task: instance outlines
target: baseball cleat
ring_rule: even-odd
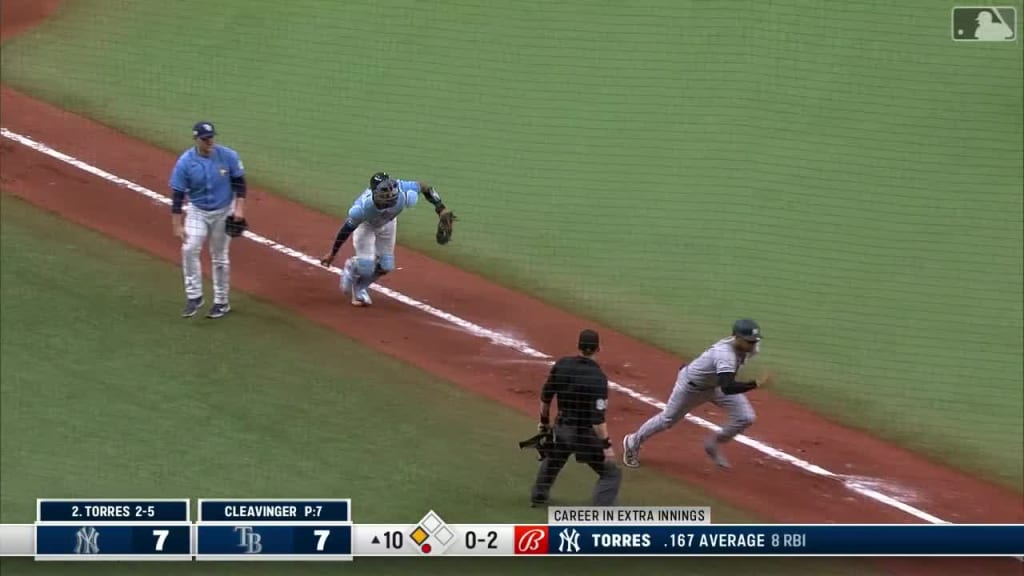
[[[353,306],[370,306],[372,302],[367,289],[363,288],[364,289],[359,289],[353,290],[352,302]]]
[[[202,297],[194,298],[188,299],[184,309],[180,315],[184,318],[189,318],[195,315],[200,307],[204,304],[203,296]]]
[[[719,445],[715,437],[712,437],[705,440],[704,447],[706,453],[715,463],[718,467],[727,469],[731,467],[729,462],[720,452]]]
[[[623,462],[626,467],[632,468],[636,468],[640,466],[639,457],[639,447],[635,448],[631,448],[631,441],[635,434],[628,434],[623,439]]]
[[[231,309],[230,305],[227,303],[219,304],[221,303],[215,303],[210,309],[207,314],[207,318],[216,319],[220,318],[226,315]]]

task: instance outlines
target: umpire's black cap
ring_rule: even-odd
[[[595,351],[599,348],[600,341],[599,334],[595,331],[591,329],[584,329],[579,333],[578,348],[581,351],[591,353]]]
[[[749,342],[759,342],[761,339],[761,332],[758,323],[750,319],[740,319],[735,322],[733,326],[733,335]]]

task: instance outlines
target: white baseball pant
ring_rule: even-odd
[[[190,205],[185,216],[184,227],[186,236],[182,246],[182,263],[186,295],[189,300],[203,296],[203,274],[200,258],[202,247],[205,241],[209,238],[214,298],[214,303],[225,304],[229,302],[230,280],[230,272],[229,249],[231,237],[225,231],[225,219],[233,212],[233,205],[214,211],[204,211]]]
[[[352,239],[355,253],[355,260],[353,268],[356,274],[356,284],[358,289],[364,289],[379,278],[383,273],[391,272],[395,266],[394,252],[396,243],[397,219],[393,219],[380,227],[375,227],[366,222],[359,225],[353,233]]]

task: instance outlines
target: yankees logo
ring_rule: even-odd
[[[547,554],[548,550],[548,526],[516,526],[514,535],[516,540],[514,554]]]

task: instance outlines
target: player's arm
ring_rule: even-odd
[[[237,152],[234,152],[229,162],[230,178],[231,186],[234,196],[234,205],[233,214],[238,218],[245,219],[244,215],[247,192],[247,185],[245,177],[244,167]]]
[[[320,263],[325,266],[330,266],[334,260],[341,247],[348,238],[360,224],[361,220],[349,216],[339,229],[336,235],[331,251],[320,259]]]
[[[175,236],[181,238],[184,242],[184,222],[183,207],[188,185],[186,171],[182,161],[179,159],[172,171],[169,184],[172,191],[171,213],[172,217],[172,231]]]
[[[745,393],[758,387],[757,381],[736,381],[736,372],[722,372],[717,374],[717,384],[725,394],[729,395]]]
[[[362,222],[366,220],[367,216],[367,211],[363,196],[359,196],[354,202],[348,213],[347,218],[337,232],[331,251],[320,259],[320,263],[325,266],[330,266],[341,247],[348,238]]]
[[[439,193],[435,188],[424,182],[417,182],[420,191],[426,200],[434,206],[435,212],[439,215],[447,211],[447,209],[443,202]]]
[[[728,395],[744,393],[752,390],[757,387],[757,381],[737,381],[736,377],[738,370],[738,362],[735,357],[721,355],[715,359],[715,365],[717,376],[717,380],[716,385],[721,389],[723,393]]]
[[[564,369],[561,364],[561,359],[552,366],[547,379],[542,388],[540,400],[539,425],[540,430],[550,428],[550,406],[552,401],[561,390],[564,382]]]

